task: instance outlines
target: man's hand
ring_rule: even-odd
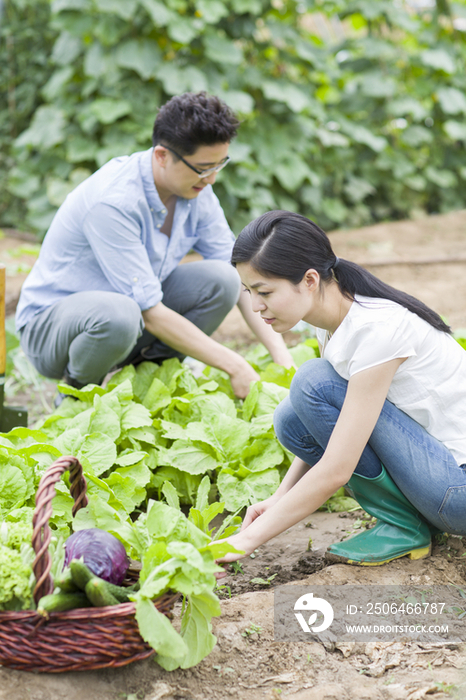
[[[273,362],[277,364],[281,365],[287,369],[293,367],[297,368],[291,355],[287,347],[275,350],[272,355]]]
[[[142,313],[145,325],[148,331],[167,345],[184,354],[194,358],[208,365],[221,369],[229,374],[234,392],[238,398],[244,399],[250,391],[250,382],[259,380],[259,377],[246,360],[239,354],[215,341],[187,319],[160,302]]]
[[[250,386],[251,382],[260,380],[259,376],[247,361],[244,361],[244,365],[240,367],[235,371],[230,374],[230,379],[234,393],[238,398],[243,399],[247,396],[250,390]]]

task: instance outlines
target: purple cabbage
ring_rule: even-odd
[[[121,585],[129,566],[129,561],[123,544],[113,535],[103,530],[96,528],[91,528],[78,531],[69,537],[65,543],[65,556],[64,567],[68,566],[71,560],[82,558],[87,567],[97,576],[115,585]]]

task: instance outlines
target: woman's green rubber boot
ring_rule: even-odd
[[[412,559],[421,559],[430,555],[431,549],[431,533],[428,525],[418,511],[406,498],[398,488],[383,466],[382,472],[377,478],[368,478],[354,473],[347,484],[361,507],[378,520],[374,527],[342,542],[330,545],[325,555],[328,561],[366,566],[377,566],[407,555]]]

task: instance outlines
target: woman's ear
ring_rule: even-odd
[[[305,273],[303,279],[304,284],[305,284],[309,291],[315,291],[319,286],[320,280],[320,276],[318,272],[314,269],[308,269]]]

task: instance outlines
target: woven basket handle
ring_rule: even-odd
[[[52,561],[48,549],[51,538],[51,533],[49,525],[49,520],[52,514],[52,501],[55,494],[55,485],[60,479],[65,471],[70,470],[70,492],[74,500],[72,511],[73,517],[79,509],[88,505],[88,499],[86,494],[87,484],[82,471],[82,467],[77,458],[70,456],[63,456],[50,465],[42,477],[39,486],[36,496],[36,505],[32,523],[33,527],[32,544],[36,556],[33,565],[33,569],[36,580],[33,596],[36,605],[42,596],[53,593],[53,580],[50,573]]]

